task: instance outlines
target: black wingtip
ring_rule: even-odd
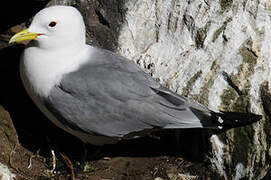
[[[247,113],[231,112],[226,112],[220,111],[222,112],[216,113],[216,117],[219,118],[221,118],[220,125],[223,129],[227,129],[239,127],[249,125],[262,119],[262,115],[259,115],[251,113]]]

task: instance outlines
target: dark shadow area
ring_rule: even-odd
[[[83,152],[84,146],[82,142],[76,138],[53,125],[38,109],[32,102],[26,93],[20,79],[19,72],[19,63],[20,55],[24,47],[23,45],[14,45],[0,50],[0,80],[1,84],[0,93],[0,103],[10,114],[18,133],[19,140],[22,145],[30,151],[35,152],[40,149],[40,155],[50,156],[50,150],[55,147],[61,152],[66,154],[75,161],[79,161]],[[166,155],[173,156],[183,156],[197,161],[202,160],[203,154],[207,152],[208,146],[209,131],[200,129],[186,129],[178,131],[177,135],[180,139],[176,138],[176,132],[168,131],[158,132],[159,139],[147,137],[136,139],[123,141],[113,145],[107,145],[103,147],[100,156],[94,157],[97,159],[103,156],[110,157],[122,156],[137,157],[150,157]],[[119,34],[119,29],[125,15],[122,5],[124,5],[124,1],[113,1],[101,0],[97,1],[91,0],[93,3],[87,2],[78,3],[74,5],[81,11],[85,19],[86,25],[88,30],[87,34],[88,38],[93,40],[91,44],[108,49],[113,50],[117,47],[117,41]],[[0,32],[4,31],[8,28],[16,24],[23,22],[36,13],[39,9],[45,5],[47,1],[31,1],[34,5],[28,5],[29,11],[21,6],[23,12],[28,11],[26,15],[21,12],[16,12],[19,16],[15,18],[11,17],[5,19],[0,28]],[[89,152],[95,151],[96,147],[88,146]],[[25,1],[19,3],[25,4]]]
[[[0,50],[0,55],[1,59],[0,64],[0,80],[1,84],[0,93],[0,104],[9,112],[14,124],[17,131],[20,142],[27,148],[32,151],[37,150],[41,146],[44,141],[46,133],[50,134],[50,133],[54,129],[54,125],[50,125],[45,117],[41,114],[37,108],[32,102],[26,93],[20,79],[19,70],[19,63],[20,55],[24,47],[23,45],[15,45]]]
[[[154,133],[155,137],[159,137],[159,139],[151,137],[143,137],[143,138],[127,140],[119,142],[117,145],[106,145],[103,151],[106,152],[106,156],[111,157],[117,156],[144,157],[168,156],[177,157],[182,157],[187,159],[191,161],[202,161],[204,157],[203,155],[207,152],[208,148],[208,144],[209,132],[208,130],[198,129],[184,129],[180,130],[166,130]]]
[[[13,26],[24,22],[30,18],[35,14],[47,4],[49,0],[30,0],[26,1],[5,1],[1,3],[0,14],[0,21],[1,19],[0,28],[0,34],[4,32],[9,28]]]

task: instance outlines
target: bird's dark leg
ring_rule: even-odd
[[[87,144],[84,143],[83,146],[83,153],[80,159],[79,168],[78,166],[79,171],[84,171],[84,170],[87,160],[96,159],[97,159],[98,156],[100,156],[100,154],[102,151],[102,147],[100,146],[95,146],[91,145],[91,146]],[[94,147],[94,152],[90,153],[89,152],[90,149],[93,149]]]
[[[83,143],[83,153],[80,158],[79,166],[79,170],[82,171],[84,170],[85,163],[87,159],[88,153],[88,151],[87,144]]]
[[[71,179],[74,180],[75,178],[74,170],[72,162],[69,158],[68,156],[61,152],[57,143],[53,142],[47,137],[47,142],[49,145],[51,150],[52,160],[52,170],[51,168],[50,172],[54,173],[57,168],[58,168],[57,166],[58,162],[57,161],[57,157],[59,157],[58,153],[59,154],[60,154],[62,158],[62,160],[64,160],[63,164],[65,164],[67,166],[71,173]]]
[[[198,160],[202,159],[204,152],[206,152],[208,144],[209,134],[208,130],[200,129],[176,129],[175,131],[174,129],[175,140],[174,142],[176,145],[179,153],[180,151],[183,155],[192,160]]]
[[[175,131],[174,129],[174,140],[176,141],[174,141],[176,144],[178,149],[182,148],[181,147],[181,130],[180,129],[176,129]]]

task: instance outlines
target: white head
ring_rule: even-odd
[[[39,48],[53,49],[55,50],[63,47],[72,46],[76,44],[79,45],[85,45],[85,27],[83,19],[80,13],[77,9],[70,6],[54,6],[43,9],[35,15],[31,24],[29,28],[17,34],[11,38],[10,42],[16,42],[28,39],[33,39],[37,40]]]
[[[89,60],[89,46],[85,44],[85,27],[83,19],[78,10],[69,6],[52,6],[42,10],[35,15],[29,28],[22,31],[13,36],[10,40],[10,42],[19,42],[25,40],[34,39],[37,43],[32,44],[25,49],[21,59],[21,71],[22,79],[26,82],[28,81],[37,94],[41,94],[44,96],[48,95],[52,87],[59,83],[63,75],[77,69],[80,65]]]

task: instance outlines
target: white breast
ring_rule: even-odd
[[[64,74],[77,70],[80,66],[86,62],[91,60],[92,47],[86,45],[86,46],[77,50],[71,50],[52,52],[48,52],[42,49],[35,47],[29,47],[25,49],[21,59],[20,71],[24,73],[25,78],[29,81],[29,85],[33,88],[36,93],[43,97],[47,97],[51,89],[54,85],[58,84]]]

